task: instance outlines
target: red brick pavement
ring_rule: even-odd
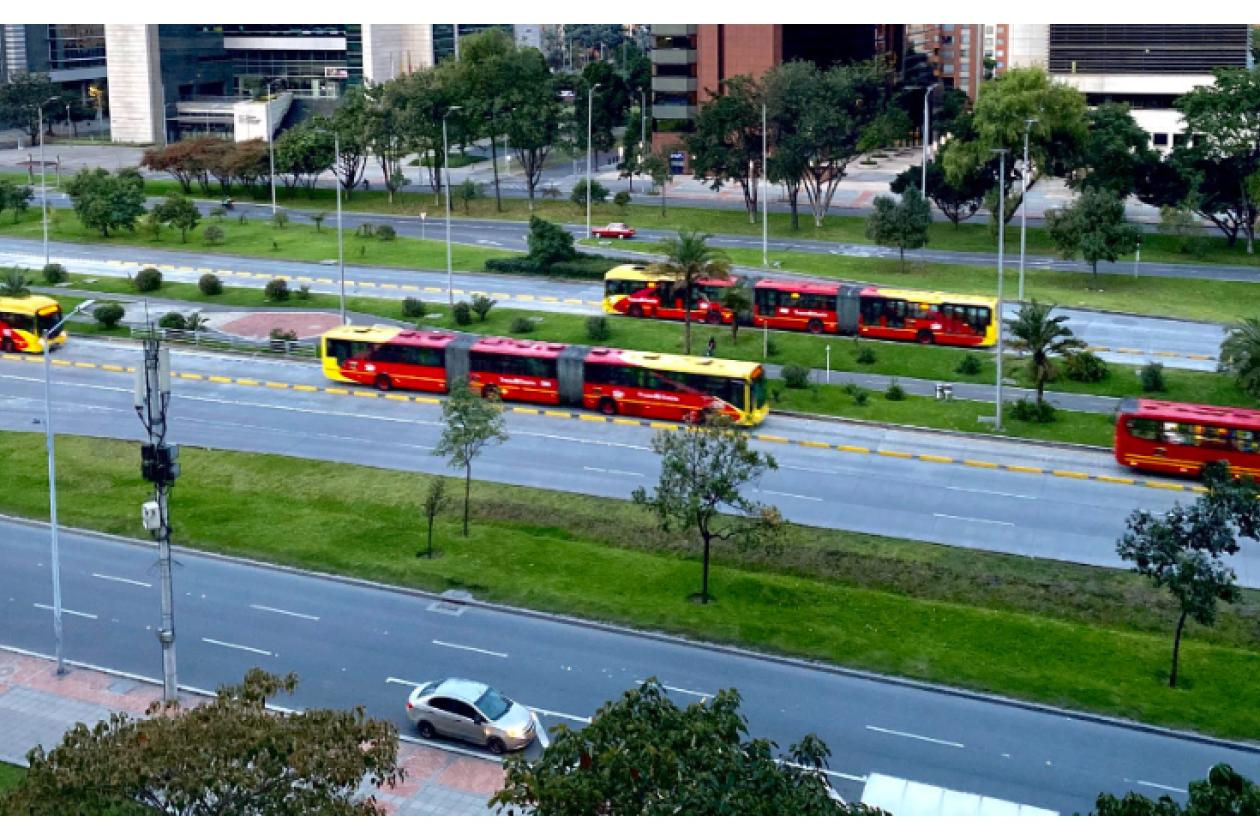
[[[341,321],[338,316],[324,313],[282,312],[256,312],[219,324],[218,329],[226,333],[245,337],[264,338],[269,337],[273,329],[290,330],[295,332],[300,339],[319,335],[339,325]]]

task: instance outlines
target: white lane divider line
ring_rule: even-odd
[[[982,494],[999,496],[1031,500],[1037,498],[1036,496],[985,489],[951,486],[947,486],[946,489],[958,492],[978,493]]]
[[[205,637],[201,637],[203,642],[214,645],[243,651],[271,657],[276,655],[269,651],[252,647],[226,642]]]
[[[560,712],[549,710],[534,706],[527,706],[530,710],[540,715],[562,718],[590,725],[591,718]]]
[[[315,621],[319,621],[320,617],[312,615],[290,611],[258,604],[249,604],[250,608],[263,611],[286,615],[306,620]]]
[[[587,471],[636,477],[646,477],[645,474],[637,472],[607,468],[602,468],[587,466],[582,467]]]
[[[1184,794],[1188,793],[1187,789],[1170,786],[1138,779],[1131,779],[1125,778],[1123,781],[1135,784],[1165,791]]]
[[[91,577],[147,588],[153,587],[151,583],[120,577],[98,573],[91,573]]]
[[[415,687],[419,687],[425,683],[411,681],[393,677],[387,677],[385,681],[388,684],[394,684],[405,685]]]
[[[455,649],[463,650],[501,658],[508,658],[509,654],[474,647],[445,642],[434,639],[432,643],[439,646]]]
[[[942,513],[933,513],[934,517],[985,524],[1015,527],[1015,523],[1011,522],[964,516],[959,516]]]
[[[865,728],[870,731],[932,743],[961,749],[966,747],[962,743],[938,739],[907,732],[879,727],[866,724]]]
[[[78,611],[62,607],[61,612],[67,614],[73,615],[93,620],[97,620],[98,616],[94,614]],[[34,606],[41,609],[52,611],[54,608],[51,606],[36,602]]]
[[[837,771],[833,771],[821,768],[816,768],[780,759],[777,762],[783,765],[806,771],[817,771],[829,776],[855,782],[865,783],[868,779],[866,775],[860,776],[847,774]]]
[[[769,490],[761,490],[760,492],[764,494],[781,496],[803,500],[821,502],[824,500],[819,497]]]

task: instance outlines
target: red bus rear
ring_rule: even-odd
[[[1235,475],[1260,476],[1260,411],[1245,409],[1141,399],[1125,399],[1120,406],[1116,422],[1115,457],[1119,464],[1141,470],[1179,475],[1198,476],[1207,462],[1226,461]]]

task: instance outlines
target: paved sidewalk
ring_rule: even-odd
[[[65,676],[57,677],[55,662],[43,658],[0,650],[0,761],[26,765],[25,753],[40,743],[48,750],[59,743],[65,731],[78,722],[92,724],[119,710],[140,717],[151,702],[161,698],[160,687],[147,682],[72,665]],[[390,814],[405,815],[474,816],[494,814],[485,803],[503,784],[503,769],[498,762],[422,745],[404,742],[400,746],[400,764],[406,769],[406,779],[395,788],[374,791],[381,806]],[[201,697],[185,694],[184,702],[197,703]]]

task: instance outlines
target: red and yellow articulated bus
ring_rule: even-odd
[[[384,391],[400,388],[447,394],[451,383],[461,379],[482,396],[534,403],[578,406],[610,415],[620,414],[692,423],[714,413],[726,415],[739,425],[757,425],[770,413],[763,367],[756,363],[464,334],[449,331],[347,326],[330,330],[321,338],[320,353],[325,375],[332,380],[370,385]]]
[[[703,279],[698,282],[690,318],[712,324],[730,324],[736,315],[720,302],[723,289],[737,284],[749,290],[753,305],[748,322],[757,327],[954,346],[987,347],[996,343],[996,300],[992,298],[879,287],[859,283],[788,279]],[[611,314],[677,320],[685,318],[682,297],[668,277],[652,275],[641,266],[627,265],[611,269],[605,276],[604,310]]]
[[[1234,475],[1260,476],[1260,411],[1236,408],[1132,398],[1122,401],[1117,416],[1115,442],[1115,458],[1122,465],[1140,470],[1197,477],[1208,462],[1226,461]]]
[[[62,318],[61,306],[52,298],[32,295],[24,298],[0,297],[0,352],[13,352],[42,353],[44,349],[42,336]],[[49,339],[53,348],[66,343],[65,329],[61,329]]]

